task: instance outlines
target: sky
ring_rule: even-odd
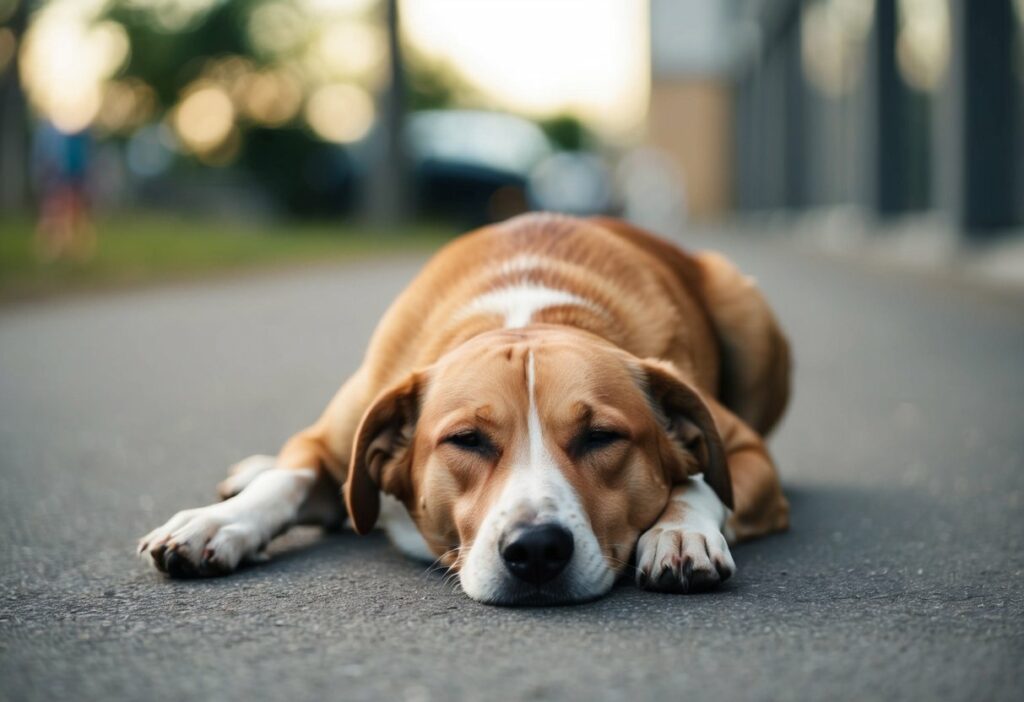
[[[468,83],[499,107],[540,117],[566,112],[574,112],[607,138],[627,138],[641,127],[646,112],[650,83],[648,9],[646,0],[420,0],[402,0],[401,13],[406,40],[429,57],[455,68]]]

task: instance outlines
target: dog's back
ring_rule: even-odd
[[[690,254],[672,243],[620,220],[611,218],[595,218],[590,220],[648,251],[669,266],[689,292],[701,302],[719,343],[721,369],[718,390],[718,399],[761,434],[766,435],[774,428],[784,412],[789,399],[791,360],[789,346],[772,310],[751,277],[745,275],[725,257],[713,252]]]

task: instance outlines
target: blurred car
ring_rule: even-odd
[[[555,211],[580,216],[613,213],[614,189],[612,175],[600,156],[586,152],[564,151],[553,154],[542,161],[532,170],[528,183],[528,203],[532,209]]]
[[[503,219],[528,209],[527,186],[532,169],[553,151],[552,145],[541,129],[530,121],[515,116],[493,112],[460,110],[419,111],[410,115],[405,134],[412,160],[413,178],[417,211],[430,215],[454,216],[470,226]]]

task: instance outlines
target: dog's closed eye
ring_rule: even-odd
[[[489,438],[477,429],[462,429],[446,436],[441,443],[450,445],[464,451],[474,453],[485,456],[490,456],[496,453],[496,448]]]
[[[588,428],[579,433],[573,441],[573,452],[580,455],[598,452],[622,441],[627,437],[617,430],[598,428]]]

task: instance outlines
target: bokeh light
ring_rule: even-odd
[[[240,78],[235,91],[235,97],[243,115],[249,119],[264,126],[275,127],[283,125],[292,120],[301,108],[303,95],[302,85],[297,77],[287,70],[279,69],[250,73]]]
[[[363,14],[379,4],[379,0],[298,0],[300,5],[304,6],[311,14],[350,16]]]
[[[129,57],[129,44],[126,32],[120,24],[110,21],[94,21],[104,6],[103,0],[56,0],[40,9],[25,35],[21,49],[21,76],[29,100],[33,107],[65,132],[77,132],[89,126],[95,118],[102,104],[103,82],[117,72]]]
[[[142,126],[155,116],[157,105],[157,98],[154,89],[138,78],[128,78],[123,80],[108,81],[104,86],[101,107],[95,119],[95,126],[102,132],[110,134],[127,134]]]
[[[270,57],[297,51],[308,35],[308,29],[305,17],[294,3],[283,0],[262,3],[254,9],[249,17],[248,32],[253,48],[257,53]]]
[[[120,4],[130,8],[145,10],[152,19],[157,29],[167,33],[178,33],[193,29],[220,0],[119,0]]]
[[[365,90],[355,85],[338,83],[324,86],[316,90],[306,103],[305,116],[310,127],[319,138],[336,143],[348,143],[357,141],[365,136],[372,126],[375,112],[372,99]]]
[[[360,77],[372,73],[384,60],[384,42],[380,32],[363,23],[343,22],[329,25],[321,33],[315,46],[316,51],[333,77],[340,78]]]
[[[938,85],[945,74],[950,52],[951,32],[949,10],[946,0],[898,0],[899,26],[896,49],[898,66],[902,77],[910,86],[923,91],[933,90]]]
[[[255,63],[249,58],[234,54],[229,54],[209,59],[202,68],[202,75],[204,79],[217,83],[226,89],[230,90],[255,70]]]
[[[201,157],[211,155],[227,142],[234,128],[235,110],[232,102],[226,91],[221,86],[200,83],[187,89],[185,95],[173,112],[172,121],[175,131],[184,147],[189,151]]]
[[[800,19],[801,54],[803,70],[809,82],[824,94],[834,98],[850,93],[857,86],[862,74],[867,36],[873,19],[874,0],[820,0],[803,6]]]

